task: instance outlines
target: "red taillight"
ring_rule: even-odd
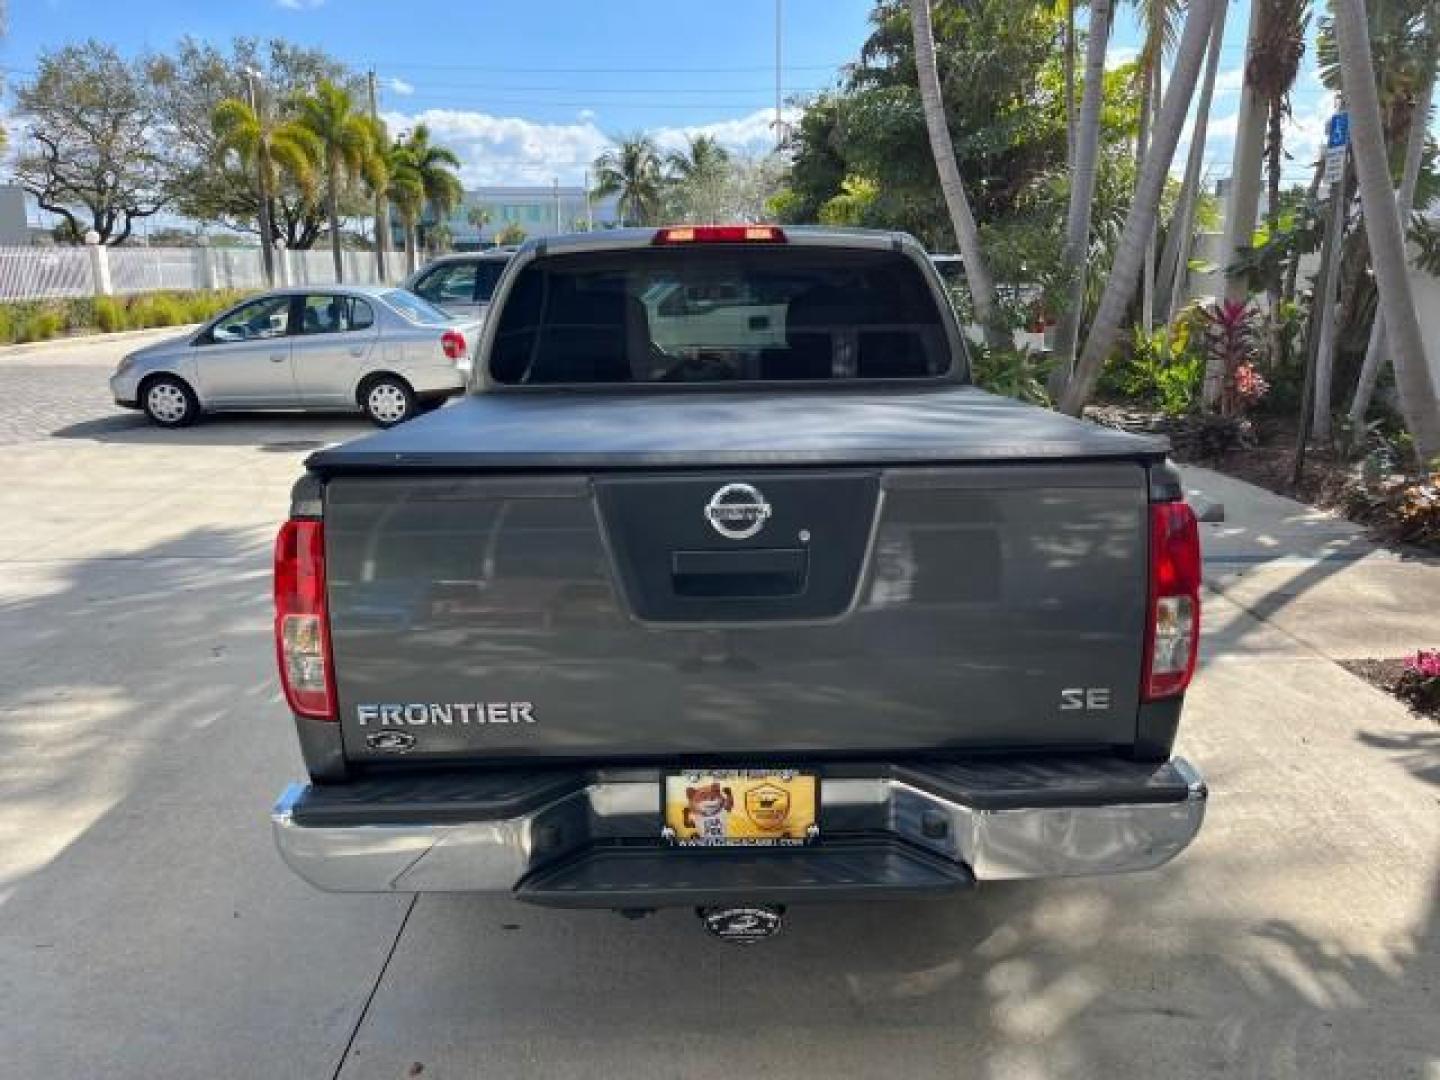
[[[693,226],[662,228],[655,233],[653,244],[666,245],[694,243],[786,243],[786,236],[781,228],[773,226],[755,226],[733,225],[729,226]]]
[[[291,709],[300,715],[327,720],[335,720],[333,679],[325,596],[324,539],[322,522],[311,520],[289,520],[282,527],[276,541],[274,568],[275,630],[278,663],[283,690]]]
[[[1201,561],[1197,521],[1192,509],[1182,501],[1150,505],[1150,577],[1143,675],[1142,698],[1149,702],[1183,693],[1191,680],[1195,665],[1199,638]]]
[[[443,353],[448,359],[455,360],[463,359],[466,354],[466,339],[460,332],[453,330],[446,330],[441,336],[441,345]]]

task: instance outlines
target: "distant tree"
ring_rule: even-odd
[[[261,110],[281,122],[294,118],[292,99],[327,78],[359,95],[364,80],[322,50],[304,48],[280,39],[263,42],[239,36],[226,48],[183,37],[172,54],[148,57],[147,73],[155,86],[167,139],[176,210],[194,220],[217,223],[231,230],[257,235],[260,197],[256,170],[245,167],[235,155],[219,152],[212,119],[216,106],[224,99],[247,100],[244,72],[252,72]],[[329,219],[325,204],[282,172],[277,187],[271,191],[270,208],[275,232],[291,250],[311,249],[324,233]],[[354,217],[371,212],[358,185],[347,183],[341,194],[341,216]]]
[[[161,140],[163,135],[155,90],[146,76],[143,64],[124,61],[112,47],[93,40],[40,55],[34,79],[16,87],[16,107],[26,135],[13,167],[14,180],[35,198],[41,208],[62,217],[67,234],[78,237],[92,228],[106,244],[121,244],[130,237],[136,220],[156,214],[173,201]]]
[[[476,230],[477,240],[483,239],[484,228],[491,222],[491,213],[489,209],[480,204],[473,204],[466,209],[466,222]]]
[[[596,158],[593,165],[597,180],[592,194],[599,198],[617,197],[621,224],[642,225],[654,224],[663,210],[664,180],[661,154],[654,140],[648,135],[637,133],[623,138]]]
[[[323,166],[331,248],[337,280],[343,280],[341,225],[341,191],[347,181],[361,181],[375,188],[384,185],[386,178],[385,154],[379,128],[368,115],[358,110],[354,95],[345,87],[325,78],[309,93],[298,96],[294,101],[297,122],[312,133],[323,151]]]
[[[686,149],[672,151],[665,156],[666,189],[665,194],[666,220],[703,223],[714,223],[724,217],[727,192],[732,175],[731,155],[711,136],[700,135],[688,137]]]
[[[526,238],[526,231],[516,223],[512,222],[506,224],[496,236],[496,243],[502,246],[511,246],[518,245],[524,242]]]

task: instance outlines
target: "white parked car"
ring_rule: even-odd
[[[419,269],[404,284],[405,288],[454,316],[465,318],[482,318],[487,311],[498,281],[514,254],[513,248],[497,248],[479,252],[459,253],[439,257]]]
[[[177,427],[192,423],[204,412],[268,410],[360,411],[379,426],[390,427],[464,389],[478,337],[479,321],[454,318],[409,292],[397,288],[341,285],[273,290],[234,306],[195,331],[129,353],[109,381],[117,405],[142,409],[158,426]]]

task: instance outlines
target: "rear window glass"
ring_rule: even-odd
[[[504,384],[685,383],[699,382],[931,378],[949,371],[950,357],[936,299],[917,266],[908,257],[892,251],[716,246],[552,256],[533,261],[520,272],[503,305],[491,354],[491,377]]]
[[[411,293],[397,289],[384,292],[383,297],[390,306],[412,322],[439,325],[453,321],[449,315],[429,302]]]

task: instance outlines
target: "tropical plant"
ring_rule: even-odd
[[[1334,8],[1334,28],[1343,86],[1350,115],[1352,148],[1381,308],[1392,350],[1399,406],[1421,462],[1429,463],[1440,456],[1440,404],[1429,369],[1414,304],[1406,261],[1404,236],[1395,206],[1364,0],[1338,0]]]
[[[723,174],[730,161],[730,155],[713,136],[703,134],[687,136],[687,148],[672,151],[665,155],[665,165],[670,181],[678,183],[695,182]]]
[[[1238,417],[1263,398],[1268,388],[1268,382],[1259,374],[1258,366],[1260,337],[1259,314],[1251,304],[1222,298],[1199,309],[1203,346],[1207,359],[1205,368],[1218,367],[1222,374],[1222,390],[1219,403],[1221,416]]]
[[[322,80],[311,93],[300,95],[293,103],[297,122],[311,132],[320,147],[324,173],[331,248],[337,282],[343,278],[340,202],[342,186],[346,181],[361,180],[373,190],[386,185],[386,155],[383,149],[383,132],[368,114],[359,111],[354,96],[348,89],[329,80]]]
[[[1050,363],[1048,357],[1030,350],[1011,346],[996,349],[985,344],[971,346],[971,377],[975,384],[994,393],[1039,405],[1049,406],[1051,402],[1045,385]]]
[[[459,157],[448,148],[431,143],[429,127],[422,123],[415,126],[404,141],[409,167],[413,169],[420,182],[423,193],[424,208],[438,225],[463,199],[463,187],[456,171],[460,165]],[[421,235],[422,246],[429,247],[433,245],[433,238]],[[420,227],[423,232],[425,219],[422,214]]]
[[[1165,55],[1174,45],[1178,20],[1183,7],[1181,0],[1136,0],[1144,31],[1137,67],[1141,99],[1141,107],[1136,145],[1137,166],[1148,150],[1149,128],[1162,100],[1163,66]],[[1153,325],[1157,223],[1151,227],[1142,273],[1141,328],[1148,333]]]
[[[259,192],[258,209],[262,250],[267,278],[274,280],[272,245],[275,234],[271,211],[273,193],[279,189],[282,178],[288,178],[309,198],[313,197],[315,172],[322,155],[319,140],[309,128],[292,119],[282,120],[267,111],[235,98],[227,98],[216,104],[211,120],[216,149],[221,155],[234,153],[256,177]]]
[[[1171,85],[1155,123],[1151,142],[1117,248],[1110,274],[1083,351],[1061,400],[1061,410],[1079,416],[1093,391],[1101,369],[1110,354],[1125,311],[1129,307],[1165,188],[1168,173],[1212,31],[1215,5],[1226,0],[1191,0],[1185,27],[1176,52]]]
[[[386,198],[395,209],[401,220],[407,274],[414,273],[417,267],[417,228],[425,203],[424,185],[412,154],[404,142],[398,141],[391,145],[386,155]]]
[[[1004,348],[1014,341],[1001,317],[994,282],[985,260],[978,229],[957,163],[940,84],[929,0],[910,0],[910,5],[918,86],[932,153],[941,188],[963,259],[964,271],[974,313],[991,348]]]
[[[654,140],[648,135],[637,133],[619,139],[594,160],[593,167],[596,177],[593,193],[596,198],[616,197],[621,224],[644,225],[656,224],[663,205],[664,183],[661,154]]]

